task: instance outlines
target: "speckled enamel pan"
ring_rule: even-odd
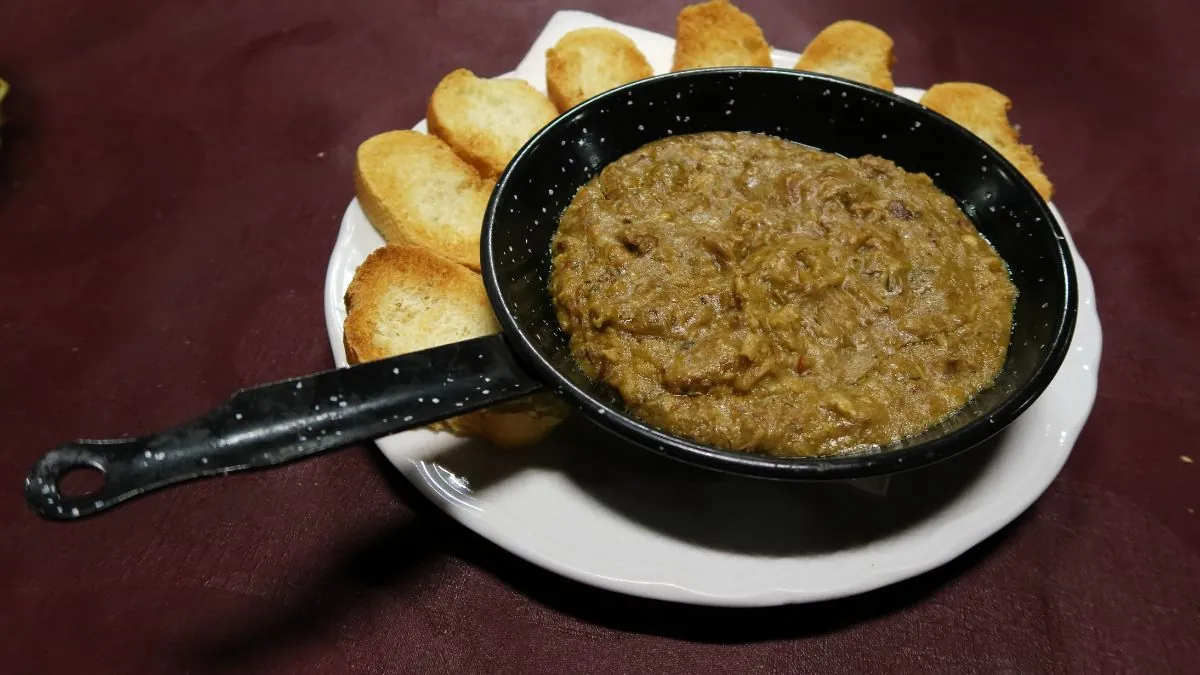
[[[276,465],[379,436],[427,424],[549,387],[598,425],[635,444],[679,460],[722,471],[773,479],[844,479],[902,471],[935,462],[975,446],[1007,426],[1039,396],[1060,367],[1073,331],[1076,312],[1075,276],[1067,243],[1044,201],[1008,162],[974,135],[932,111],[887,92],[835,78],[781,69],[740,68],[687,71],[649,78],[599,95],[562,115],[526,143],[499,180],[486,213],[482,236],[482,274],[503,334],[244,390],[204,417],[172,431],[135,439],[72,442],[47,453],[32,469],[24,484],[27,502],[42,517],[63,521],[91,514],[148,491],[196,478]],[[1007,262],[1019,291],[1012,342],[1003,371],[995,383],[955,415],[922,434],[873,452],[822,458],[781,458],[725,451],[688,441],[649,426],[630,415],[614,391],[588,380],[570,357],[565,336],[558,328],[547,289],[552,237],[559,216],[579,187],[612,161],[663,136],[715,130],[741,130],[771,134],[844,156],[880,155],[910,171],[926,173],[959,204]],[[57,484],[66,471],[87,466],[104,473],[103,486],[86,496],[62,495]]]

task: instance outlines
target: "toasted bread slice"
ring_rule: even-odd
[[[872,25],[852,20],[843,20],[834,23],[822,30],[809,44],[795,66],[796,69],[838,76],[889,91],[895,90],[891,70],[894,64],[893,41],[888,34]]]
[[[569,415],[569,407],[555,396],[545,393],[540,393],[448,420],[446,425],[450,431],[461,435],[485,438],[501,447],[511,448],[529,445],[542,440]]]
[[[0,78],[0,103],[2,103],[4,99],[8,92],[9,86],[7,82]],[[3,116],[1,111],[0,114],[0,124],[4,123],[3,122]]]
[[[344,342],[349,363],[361,363],[496,333],[500,331],[479,275],[420,246],[400,244],[377,249],[359,266],[345,295],[347,315],[344,325]],[[546,394],[538,395],[454,418],[433,426],[464,435],[484,437],[501,446],[511,447],[533,443],[545,437],[567,414],[567,408],[559,399]]]
[[[770,48],[760,28],[753,18],[738,9],[726,0],[711,0],[685,7],[677,16],[676,41],[672,71],[689,69],[728,66],[757,66],[768,67],[772,65]]]
[[[392,244],[376,250],[358,267],[345,295],[347,314],[344,337],[348,360],[353,363],[369,361],[496,333],[500,330],[479,275],[438,255],[423,247],[407,244]]]
[[[360,145],[357,152],[355,175],[357,197],[368,219],[388,243],[409,243],[426,247],[453,261],[479,270],[480,234],[484,213],[495,182],[483,179],[475,169],[460,158],[440,139],[419,132],[406,130],[388,132],[372,137]]]
[[[596,95],[626,83],[651,76],[653,71],[646,58],[631,39],[615,30],[604,28],[585,28],[572,31],[563,36],[546,54],[547,89],[551,100],[560,111],[564,111]]]
[[[446,76],[437,86],[429,102],[427,117],[430,131],[445,142],[486,177],[498,176],[522,145],[539,130],[558,115],[558,110],[550,100],[524,81],[515,79],[480,79],[467,69],[458,69]]]
[[[1049,200],[1053,194],[1053,185],[1043,171],[1041,160],[1034,153],[1032,147],[1019,142],[1019,132],[1009,123],[1008,112],[1011,108],[1011,99],[999,92],[982,84],[961,82],[935,84],[921,97],[922,104],[962,125],[990,144],[1015,166],[1029,181],[1044,199]]]

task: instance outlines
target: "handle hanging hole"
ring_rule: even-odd
[[[106,475],[100,467],[89,464],[70,468],[58,476],[56,484],[59,493],[66,497],[75,498],[87,497],[100,491],[104,486],[106,479]]]

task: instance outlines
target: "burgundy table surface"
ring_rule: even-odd
[[[324,269],[348,199],[355,145],[373,133],[414,124],[438,78],[458,66],[491,76],[512,68],[560,3],[545,0],[427,2],[284,0],[244,2],[8,0],[0,4],[0,75],[11,82],[0,159],[0,412],[5,439],[0,462],[0,670],[7,673],[776,672],[1197,672],[1200,657],[1200,466],[1199,434],[1200,240],[1200,72],[1193,63],[1200,11],[1184,0],[1077,3],[848,0],[840,3],[743,1],[776,45],[799,50],[821,26],[842,17],[859,17],[886,28],[896,39],[896,82],[918,86],[963,79],[987,82],[1013,97],[1024,138],[1036,146],[1059,190],[1055,198],[1096,278],[1105,345],[1098,402],[1065,470],[1035,506],[1011,526],[947,567],[866,596],[813,606],[745,611],[698,609],[634,600],[567,582],[508,555],[441,515],[365,446],[277,470],[190,484],[76,524],[40,522],[23,504],[20,482],[36,456],[65,439],[139,434],[189,419],[241,387],[331,366],[321,303]],[[679,3],[579,1],[576,7],[669,34]]]

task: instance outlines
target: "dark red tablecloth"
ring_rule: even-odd
[[[512,68],[559,4],[548,0],[430,2],[285,0],[241,2],[10,0],[0,3],[0,76],[12,82],[0,158],[0,418],[0,673],[775,672],[1197,672],[1200,662],[1200,473],[1198,437],[1200,309],[1200,71],[1194,63],[1200,11],[1184,0],[1075,3],[848,0],[828,3],[743,0],[776,45],[797,49],[835,18],[857,17],[884,27],[896,38],[896,82],[918,86],[963,79],[987,82],[1012,96],[1025,139],[1035,145],[1059,191],[1055,198],[1095,276],[1105,336],[1099,400],[1063,473],[1030,512],[960,560],[909,582],[849,600],[764,611],[704,610],[609,595],[547,574],[483,541],[437,512],[365,446],[273,471],[187,485],[74,525],[41,522],[22,504],[21,481],[36,455],[69,438],[138,434],[189,419],[241,387],[331,366],[321,302],[324,269],[347,201],[356,144],[373,133],[414,124],[438,78],[459,65],[490,76]],[[679,3],[580,1],[576,7],[670,34]]]

